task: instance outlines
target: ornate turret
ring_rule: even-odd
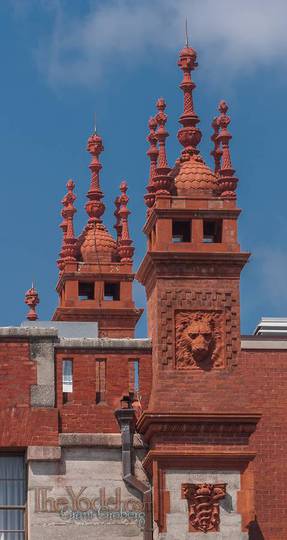
[[[197,125],[200,121],[198,116],[194,110],[193,97],[193,90],[197,87],[191,78],[191,73],[198,65],[196,51],[190,47],[186,46],[180,53],[178,64],[183,72],[183,79],[180,85],[184,95],[184,109],[179,121],[183,126],[178,132],[178,139],[183,148],[179,162],[179,166],[176,172],[174,181],[177,194],[182,195],[191,194],[195,191],[215,191],[217,188],[217,182],[215,174],[205,163],[197,148],[203,135]]]
[[[76,247],[77,239],[75,238],[73,222],[74,215],[76,211],[74,204],[76,197],[73,192],[75,186],[74,182],[70,179],[66,185],[68,191],[62,201],[63,207],[61,214],[62,214],[63,220],[60,226],[63,232],[63,240],[60,255],[58,262],[58,266],[61,271],[64,267],[65,262],[72,261],[76,261]]]
[[[225,101],[220,101],[218,108],[220,114],[217,119],[218,127],[219,125],[219,133],[217,138],[222,147],[221,154],[221,166],[219,172],[219,192],[222,198],[232,199],[236,197],[236,188],[238,180],[234,175],[234,170],[232,166],[229,145],[229,143],[232,137],[228,130],[228,126],[230,122],[230,118],[227,114],[228,106]]]
[[[195,85],[191,78],[191,73],[197,66],[197,56],[195,50],[187,46],[181,51],[178,64],[183,72],[183,80],[180,86],[184,95],[184,109],[179,121],[182,126],[177,134],[183,149],[181,155],[168,175],[169,181],[174,183],[168,189],[157,191],[144,228],[148,241],[147,252],[137,274],[138,279],[146,288],[148,307],[148,332],[153,341],[153,363],[154,383],[149,406],[150,411],[169,413],[171,400],[174,406],[187,414],[190,409],[190,396],[188,392],[178,400],[180,389],[186,378],[214,370],[228,371],[235,365],[240,345],[239,294],[240,273],[249,256],[248,252],[242,254],[237,238],[237,221],[240,211],[236,206],[235,193],[236,182],[230,160],[229,145],[230,135],[227,129],[230,119],[226,114],[228,106],[222,101],[219,107],[220,115],[213,123],[214,133],[212,137],[214,143],[215,173],[203,160],[198,147],[202,136],[198,126],[199,118],[194,109],[193,92]],[[162,135],[158,136],[159,152],[156,174],[152,181],[155,186],[161,166],[167,169],[164,143],[166,138],[164,104],[160,102],[158,106],[159,111],[156,117],[158,126],[157,134],[163,129]],[[194,347],[193,355],[189,347]]]
[[[88,217],[88,221],[79,237],[75,238],[73,226],[73,216],[76,211],[73,205],[75,198],[73,193],[74,183],[70,180],[67,185],[68,191],[62,202],[64,207],[62,211],[63,221],[61,225],[63,232],[63,242],[58,263],[60,274],[57,289],[61,303],[53,316],[53,320],[70,321],[94,321],[99,323],[99,336],[122,337],[133,337],[135,325],[143,311],[135,308],[132,293],[132,284],[134,277],[132,269],[132,257],[134,250],[129,234],[128,223],[129,211],[127,207],[128,198],[126,194],[127,186],[124,182],[121,186],[122,195],[116,199],[116,220],[117,242],[112,236],[103,223],[102,218],[105,210],[105,206],[102,200],[104,195],[100,186],[100,172],[102,168],[99,157],[104,148],[101,137],[96,132],[89,137],[87,148],[92,157],[89,167],[91,171],[91,180],[85,207]]]
[[[132,245],[132,241],[130,237],[128,223],[128,217],[130,212],[127,206],[129,199],[127,195],[127,191],[128,187],[126,182],[124,180],[120,186],[121,193],[122,193],[119,199],[120,203],[119,215],[121,220],[121,235],[119,240],[119,244],[118,251],[120,258],[121,262],[131,263],[134,251],[134,247]]]
[[[29,305],[29,310],[27,314],[26,318],[31,321],[35,321],[39,318],[36,312],[36,308],[37,306],[40,302],[38,293],[33,284],[32,283],[32,288],[28,289],[25,295],[25,304]]]
[[[119,214],[120,206],[121,208],[120,196],[117,196],[114,202],[115,206],[115,208],[114,215],[116,219],[116,224],[115,222],[114,229],[116,230],[117,240],[117,245],[118,245],[120,237],[121,237],[121,229],[122,231],[121,219]]]
[[[147,154],[150,160],[150,164],[149,177],[147,188],[147,193],[144,197],[146,206],[148,207],[148,212],[153,205],[155,201],[155,191],[154,178],[156,174],[158,155],[159,155],[159,151],[157,147],[157,136],[156,131],[157,125],[157,121],[155,117],[150,117],[148,125],[149,129],[149,133],[147,139],[150,145]]]
[[[217,178],[218,176],[220,171],[221,165],[221,161],[222,151],[220,147],[220,142],[218,137],[219,131],[219,126],[218,119],[219,118],[215,117],[212,122],[213,133],[211,137],[212,142],[214,143],[214,147],[210,153],[213,157],[214,161],[214,172],[216,176]]]
[[[101,137],[95,133],[88,140],[87,149],[92,157],[89,167],[92,173],[90,187],[87,195],[88,201],[85,206],[89,219],[82,236],[82,241],[80,251],[84,262],[106,262],[111,262],[116,260],[117,252],[116,242],[110,234],[105,226],[102,222],[102,216],[105,210],[105,206],[102,201],[104,195],[100,188],[100,179],[99,174],[102,166],[99,160],[99,155],[104,149]]]
[[[158,112],[155,117],[158,127],[156,133],[156,138],[158,142],[159,150],[157,162],[157,166],[153,178],[153,183],[155,190],[156,195],[167,195],[170,193],[171,183],[171,179],[169,175],[171,169],[168,165],[167,161],[166,148],[166,138],[170,135],[167,131],[165,126],[167,121],[167,115],[165,114],[166,104],[164,98],[159,98],[156,105]]]
[[[198,65],[197,60],[197,55],[195,50],[188,46],[187,46],[181,50],[178,65],[183,70],[183,79],[180,85],[184,95],[184,109],[179,121],[182,125],[182,127],[178,132],[178,139],[180,143],[184,148],[182,152],[183,156],[198,154],[198,150],[197,147],[201,140],[201,132],[197,125],[200,121],[199,118],[194,110],[193,97],[193,91],[196,86],[191,77],[191,73]]]
[[[191,73],[197,65],[196,52],[187,45],[180,53],[179,66],[183,72],[183,80],[180,86],[184,95],[184,109],[180,119],[179,141],[184,148],[168,175],[170,186],[155,192],[155,201],[150,207],[144,230],[147,237],[147,251],[136,276],[146,289],[148,312],[148,332],[152,342],[153,385],[148,408],[140,417],[137,427],[149,449],[143,463],[152,478],[154,489],[155,520],[158,526],[158,532],[173,538],[174,528],[170,529],[170,522],[164,518],[164,506],[165,474],[169,474],[169,468],[182,470],[185,463],[189,476],[196,455],[204,460],[198,447],[205,439],[213,448],[209,413],[213,414],[212,389],[213,381],[221,380],[222,384],[237,365],[241,343],[240,337],[239,288],[241,271],[250,255],[241,251],[237,236],[237,220],[240,212],[236,204],[235,193],[236,181],[230,159],[227,107],[224,102],[219,105],[220,114],[213,124],[214,132],[212,139],[214,145],[215,173],[204,161],[199,152],[201,133],[198,127],[199,119],[194,109],[193,92],[195,85],[191,79]],[[166,168],[164,138],[162,134],[160,153],[153,185],[157,182],[161,161]],[[162,106],[156,118],[163,128],[165,124],[164,107]],[[219,420],[218,432],[224,433],[224,421]],[[233,442],[236,433],[231,430],[228,435]],[[207,468],[214,463],[212,459],[206,462]],[[233,430],[236,424],[231,414]]]

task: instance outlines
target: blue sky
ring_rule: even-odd
[[[66,181],[71,177],[75,181],[77,198],[76,231],[80,232],[86,220],[84,205],[89,182],[89,156],[86,150],[86,141],[92,130],[95,111],[99,132],[103,138],[105,148],[101,181],[106,203],[105,223],[111,228],[113,224],[113,202],[122,178],[129,183],[132,235],[136,245],[135,268],[145,253],[145,238],[141,231],[145,214],[143,199],[148,173],[146,150],[147,119],[154,113],[156,99],[162,95],[168,103],[168,156],[171,165],[180,152],[176,137],[179,116],[182,109],[182,97],[178,87],[181,77],[177,64],[178,51],[183,44],[184,17],[188,15],[192,45],[198,52],[199,67],[195,73],[195,108],[200,117],[203,136],[201,152],[209,163],[211,124],[219,99],[226,99],[230,106],[233,160],[239,180],[238,199],[242,212],[239,229],[242,249],[252,251],[252,258],[242,274],[241,295],[242,333],[252,332],[260,316],[287,316],[286,244],[287,216],[286,208],[287,38],[285,27],[287,4],[282,0],[271,3],[264,0],[147,0],[141,1],[7,0],[0,3],[1,68],[0,107],[1,202],[0,229],[2,252],[0,325],[16,325],[25,318],[24,294],[34,279],[40,295],[39,316],[49,320],[58,302],[54,289],[57,278],[57,260],[60,244],[60,201],[64,194]],[[144,292],[138,284],[134,292],[139,306],[144,306]],[[139,326],[138,335],[145,335],[144,319]]]

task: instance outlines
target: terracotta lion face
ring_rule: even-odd
[[[216,325],[215,316],[210,313],[183,313],[178,314],[176,321],[176,357],[178,367],[183,368],[204,364],[208,362],[214,363],[218,354],[218,335],[216,331]]]

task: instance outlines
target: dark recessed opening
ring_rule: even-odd
[[[208,220],[204,220],[203,223],[203,242],[206,243],[219,243],[221,242],[222,234],[222,222],[217,220],[215,221]]]
[[[96,359],[96,404],[98,404],[105,401],[106,383],[106,360],[104,359]]]
[[[175,243],[186,242],[190,242],[191,240],[191,222],[189,221],[173,221],[172,226],[172,242]]]
[[[104,300],[115,301],[121,300],[120,299],[120,284],[118,283],[111,283],[105,282],[104,285]]]
[[[79,282],[79,287],[78,292],[80,301],[81,300],[94,300],[94,283],[86,282]]]

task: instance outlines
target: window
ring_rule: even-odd
[[[24,457],[15,455],[0,455],[0,540],[24,540],[25,536],[25,520],[26,498],[26,485],[25,472]]]
[[[203,220],[203,242],[206,243],[219,243],[221,242],[222,232],[222,223],[223,222],[219,221]]]
[[[191,222],[189,221],[173,221],[172,226],[172,243],[190,242],[191,240]]]
[[[129,393],[132,394],[136,395],[139,391],[139,360],[129,360]]]
[[[64,359],[62,365],[62,385],[63,397],[63,401],[65,404],[68,400],[68,394],[73,392],[73,361],[69,359]],[[1,540],[1,536],[0,539]]]
[[[96,402],[97,404],[101,402],[105,401],[106,383],[106,360],[104,359],[96,359]]]
[[[78,291],[79,299],[84,301],[85,300],[94,300],[94,283],[92,282],[79,282],[79,286]]]
[[[118,283],[111,283],[105,282],[104,285],[104,300],[115,301],[120,300],[120,284]]]

